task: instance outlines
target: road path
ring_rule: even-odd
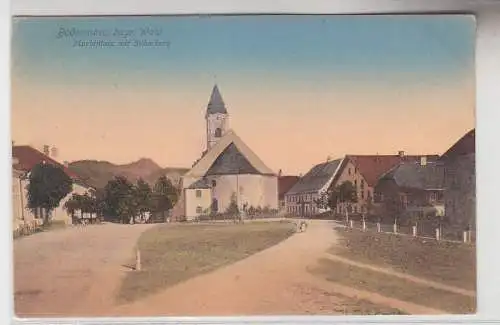
[[[272,247],[231,265],[191,279],[131,304],[120,306],[110,312],[111,314],[129,316],[201,316],[268,315],[285,314],[289,315],[318,314],[339,314],[341,301],[335,293],[356,300],[361,298],[386,306],[417,314],[444,314],[442,311],[421,306],[382,296],[378,294],[354,289],[323,280],[313,275],[307,270],[316,266],[318,260],[324,256],[325,252],[336,240],[332,222],[315,220],[310,222],[306,232],[297,234]]]
[[[91,225],[84,227],[74,227],[41,233],[19,239],[14,241],[14,288],[15,312],[19,317],[30,316],[75,316],[92,314],[111,307],[114,301],[114,291],[121,281],[121,276],[125,273],[123,263],[129,259],[133,253],[136,242],[141,233],[152,225],[131,225],[107,224]]]
[[[414,314],[442,314],[442,311],[428,308],[369,292],[358,290],[321,279],[309,272],[336,241],[336,233],[331,222],[316,220],[309,222],[309,226],[305,233],[298,233],[276,245],[233,264],[203,275],[193,278],[131,304],[115,306],[115,293],[127,271],[125,265],[132,256],[136,242],[142,232],[152,225],[123,225],[109,224],[47,232],[16,240],[14,244],[15,303],[17,315],[22,316],[181,316],[269,315],[341,314],[346,296],[353,302],[364,299],[378,305],[390,307]]]

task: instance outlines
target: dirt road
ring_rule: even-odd
[[[115,306],[114,295],[126,270],[122,265],[130,260],[137,239],[150,225],[105,225],[43,233],[15,241],[15,273],[16,311],[19,316],[209,316],[266,315],[342,314],[347,303],[358,307],[361,299],[383,308],[394,308],[413,314],[440,314],[444,312],[372,293],[358,290],[320,279],[309,272],[336,240],[336,233],[330,221],[309,221],[309,227],[305,232],[299,233],[272,247],[233,264],[191,279],[131,304]]]
[[[343,301],[338,294],[356,301],[361,297],[375,303],[413,313],[441,314],[441,311],[412,304],[320,280],[308,272],[308,268],[314,267],[319,259],[324,256],[325,252],[337,239],[331,222],[315,220],[310,222],[306,232],[296,234],[279,244],[243,260],[208,274],[196,277],[157,294],[134,303],[117,307],[111,314],[129,316],[174,315],[199,316],[268,315],[285,314],[289,315],[320,314],[324,315],[341,313]]]
[[[14,241],[14,278],[15,312],[19,317],[32,316],[69,316],[92,315],[98,314],[100,310],[110,308],[114,301],[114,291],[119,284],[124,273],[123,263],[129,259],[137,240],[141,233],[152,225],[134,225],[102,224],[58,230],[37,234]]]

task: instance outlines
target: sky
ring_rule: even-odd
[[[71,161],[85,159],[106,160],[121,165],[147,156],[163,167],[190,167],[206,147],[205,111],[213,85],[217,83],[228,110],[230,127],[271,169],[289,174],[305,173],[315,164],[347,154],[396,154],[400,149],[410,154],[441,154],[475,125],[475,19],[471,16],[460,15],[438,16],[271,16],[65,17],[21,17],[13,19],[11,68],[12,90],[11,134],[16,145],[28,144],[37,147],[47,144],[58,148],[58,159]]]

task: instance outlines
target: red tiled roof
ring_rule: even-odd
[[[13,165],[13,168],[24,171],[25,172],[29,172],[34,166],[43,162],[44,161],[50,164],[61,167],[69,177],[70,177],[75,181],[81,181],[78,175],[67,168],[62,164],[58,162],[41,152],[29,146],[12,146],[12,156],[18,159],[18,163]]]
[[[301,177],[295,176],[282,176],[278,177],[278,197],[279,199],[283,199],[285,195],[297,182],[300,178]]]
[[[346,161],[349,160],[358,168],[358,171],[362,174],[369,186],[375,186],[380,176],[382,175],[402,162],[413,161],[419,161],[421,157],[426,156],[428,161],[434,161],[438,159],[439,155],[402,155],[404,156],[396,155],[346,155]]]
[[[441,156],[443,159],[452,158],[458,156],[475,153],[475,129],[473,129],[467,133],[461,138]]]

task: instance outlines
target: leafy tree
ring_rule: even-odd
[[[349,207],[353,203],[357,203],[357,191],[354,185],[350,181],[346,181],[338,185],[329,192],[328,199],[328,207],[334,211],[340,203],[341,206]]]
[[[329,204],[329,193],[325,192],[322,192],[317,199],[314,200],[318,208],[323,209],[325,209],[329,207],[328,202]]]
[[[154,186],[153,193],[153,205],[155,213],[161,213],[164,221],[166,214],[170,209],[172,209],[177,202],[178,198],[178,191],[172,184],[169,179],[165,176],[161,176],[156,182]]]
[[[44,224],[48,224],[49,220],[49,214],[57,207],[58,207],[62,199],[68,195],[72,190],[72,180],[60,167],[49,164],[42,163],[34,166],[31,171],[29,177],[29,182],[27,186],[28,196],[28,207],[35,212],[39,209],[46,212],[43,215],[44,221],[43,219]]]
[[[104,189],[105,194],[104,195],[106,203],[105,206],[107,214],[119,218],[122,223],[126,223],[137,214],[136,194],[135,189],[132,183],[122,176],[118,176],[108,182]]]
[[[136,198],[138,211],[141,217],[141,221],[144,217],[144,213],[152,211],[152,199],[153,195],[152,190],[148,183],[147,183],[142,179],[138,179],[136,187]]]
[[[239,213],[239,207],[238,207],[236,194],[234,191],[231,196],[230,204],[229,205],[226,210],[226,214],[234,216],[237,216]]]
[[[78,193],[73,193],[71,197],[66,201],[63,207],[68,213],[69,214],[74,218],[74,216],[75,212],[81,210],[81,197]]]

